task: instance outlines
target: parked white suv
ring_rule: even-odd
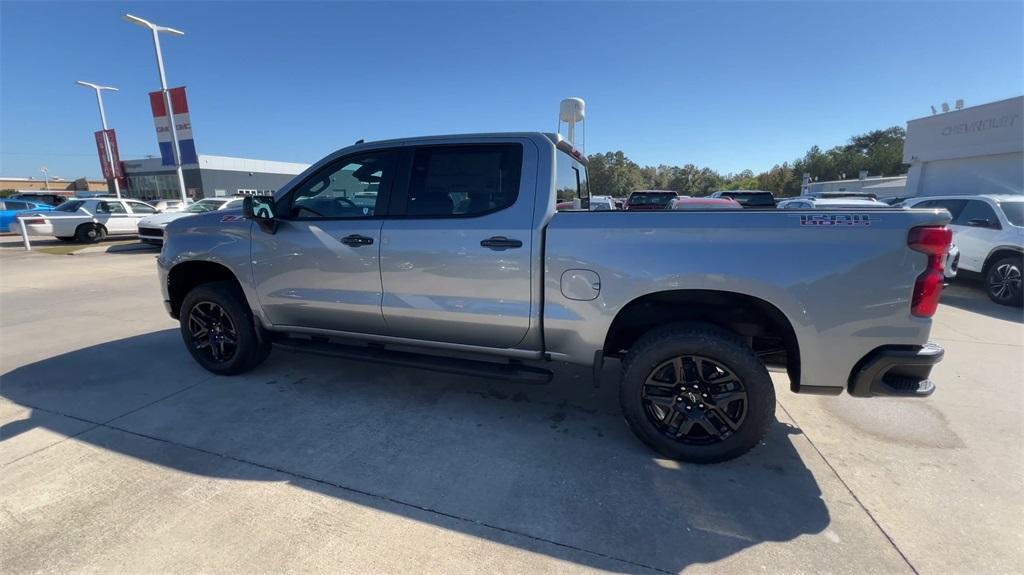
[[[950,227],[954,233],[954,240],[960,251],[959,269],[979,273],[984,276],[988,294],[992,300],[1000,304],[1021,306],[1023,293],[1021,281],[1024,256],[1024,195],[951,195],[911,198],[904,202],[904,207],[948,209],[953,218]]]

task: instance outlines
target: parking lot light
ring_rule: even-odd
[[[158,34],[163,33],[179,36],[183,36],[184,32],[173,28],[157,25],[139,17],[129,14],[123,14],[123,20],[141,26],[150,30],[152,35],[163,97],[170,121],[170,128],[172,139],[172,149],[182,202],[188,200],[183,174],[177,131],[174,119],[174,113],[168,89]]]
[[[117,171],[114,164],[112,149],[107,134],[108,127],[103,104],[102,95],[102,90],[119,91],[117,87],[104,86],[84,81],[78,80],[76,84],[93,89],[96,95],[100,116],[106,152],[105,159],[109,166],[112,176],[116,197],[121,199],[121,193],[117,176]]]

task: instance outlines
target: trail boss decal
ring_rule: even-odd
[[[814,227],[841,227],[864,226],[871,226],[871,221],[870,216],[866,214],[823,214],[819,215],[800,215],[800,225]]]
[[[243,221],[246,219],[244,216],[236,215],[224,215],[220,221],[223,222],[234,222]]]

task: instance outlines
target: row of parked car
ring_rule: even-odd
[[[34,236],[51,236],[65,242],[95,243],[108,236],[137,236],[144,242],[159,245],[163,239],[163,230],[169,222],[189,215],[224,209],[241,208],[242,198],[208,198],[189,203],[178,200],[161,200],[151,204],[140,200],[98,196],[92,197],[67,199],[55,206],[42,202],[34,202],[19,198],[3,200],[0,206],[5,207],[2,231],[18,231],[17,219],[23,220],[27,234]]]

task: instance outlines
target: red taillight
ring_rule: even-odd
[[[39,224],[45,224],[46,220],[42,218],[21,218],[26,225]]]
[[[944,226],[925,226],[911,229],[908,235],[907,245],[912,250],[928,254],[928,261],[926,269],[916,280],[914,287],[912,301],[912,314],[919,317],[931,317],[936,311],[944,280],[944,260],[952,239],[952,232]]]

